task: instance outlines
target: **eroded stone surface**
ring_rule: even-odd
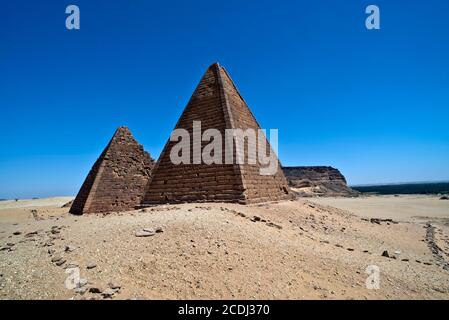
[[[194,202],[236,202],[245,204],[250,203],[282,200],[292,198],[287,181],[278,162],[278,171],[273,175],[260,175],[260,168],[264,167],[259,161],[258,156],[255,164],[248,164],[247,154],[244,164],[226,164],[224,151],[222,155],[222,164],[173,164],[170,158],[172,147],[178,142],[168,141],[154,169],[152,178],[143,200],[144,205],[167,203]],[[222,146],[225,146],[225,129],[252,129],[256,131],[260,128],[256,120],[231,79],[225,69],[217,64],[213,64],[207,70],[193,94],[189,102],[176,125],[176,129],[186,129],[193,138],[193,121],[201,121],[201,132],[212,128],[220,131],[222,138]],[[270,150],[270,146],[265,137],[263,143],[266,143],[266,150]],[[209,141],[202,141],[201,149],[208,145]],[[236,159],[236,153],[234,148],[234,159]]]
[[[82,186],[69,211],[74,214],[97,213],[124,211],[133,209],[140,204],[146,186],[150,177],[152,169],[154,165],[154,161],[150,156],[135,139],[127,127],[119,127],[113,137],[92,168]]]
[[[338,169],[327,166],[297,166],[293,167],[284,167],[282,168],[290,186],[295,189],[295,190],[299,196],[310,196],[314,195],[331,196],[356,196],[360,193],[352,189],[347,186],[347,183],[345,178]]]

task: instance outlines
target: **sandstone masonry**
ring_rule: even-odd
[[[112,138],[109,143],[91,169],[83,184],[70,209],[70,213],[77,214],[110,212],[111,211],[124,211],[133,209],[140,204],[154,164],[154,160],[150,156],[135,139],[127,127],[119,127]]]
[[[222,164],[173,164],[170,159],[170,150],[177,143],[168,140],[152,173],[152,177],[147,187],[142,204],[147,205],[165,203],[194,202],[209,202],[207,201],[249,203],[291,199],[292,197],[288,184],[279,164],[276,175],[260,175],[259,170],[262,165],[258,162],[252,165],[245,160],[245,164],[225,164],[224,153]],[[193,129],[193,121],[201,121],[202,130],[217,129],[225,137],[225,129],[234,129],[239,128],[244,130],[251,128],[257,131],[259,125],[231,79],[225,69],[217,64],[212,64],[207,70],[196,89],[176,125],[176,129],[181,128],[186,129],[192,137]],[[263,137],[267,146],[267,150],[271,150],[268,141]],[[208,142],[201,142],[203,148]],[[191,141],[191,150],[193,147],[193,141]],[[223,137],[222,146],[225,142]]]

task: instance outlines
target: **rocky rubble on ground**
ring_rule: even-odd
[[[60,213],[51,218],[42,214],[42,220],[35,220],[31,216],[19,222],[8,221],[0,224],[0,298],[5,299],[202,299],[353,299],[448,298],[449,274],[443,267],[442,261],[446,261],[448,229],[443,225],[431,222],[432,228],[424,224],[381,218],[361,218],[346,211],[317,204],[307,200],[299,200],[248,206],[214,203],[154,206],[140,210],[102,215],[73,216],[59,208]],[[374,264],[381,269],[381,290],[365,289],[366,267]],[[74,272],[80,272],[72,290],[66,287],[67,278]],[[437,246],[442,260],[432,251]],[[146,233],[142,238],[135,235],[139,232]]]

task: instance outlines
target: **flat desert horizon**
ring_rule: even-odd
[[[448,262],[449,242],[449,201],[439,200],[439,196],[419,195],[379,196],[370,195],[357,198],[341,198],[337,197],[307,198],[254,205],[214,203],[163,205],[119,213],[72,215],[62,206],[74,197],[64,197],[0,202],[0,290],[1,299],[299,299],[449,299],[449,275]],[[69,268],[79,268],[82,288],[68,289],[66,284]],[[379,289],[367,289],[368,266],[378,266],[380,283]],[[139,236],[139,232],[145,229],[158,230],[151,236]]]

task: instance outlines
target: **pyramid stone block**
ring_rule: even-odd
[[[195,202],[236,202],[246,204],[251,203],[291,199],[292,196],[278,160],[278,171],[273,175],[261,175],[259,170],[262,166],[258,161],[254,164],[248,164],[246,156],[244,164],[226,164],[224,151],[222,164],[193,164],[193,154],[189,154],[192,160],[190,164],[173,164],[170,158],[170,151],[177,142],[173,141],[168,141],[164,148],[154,169],[143,200],[142,205],[148,205],[164,203]],[[225,69],[216,63],[209,67],[198,85],[176,125],[175,129],[185,129],[193,136],[193,121],[201,121],[201,132],[210,129],[218,129],[222,135],[222,146],[225,146],[225,130],[239,128],[243,130],[250,128],[257,131],[260,127],[256,120],[231,79]],[[263,135],[263,143],[266,143],[267,150],[271,150],[267,139]],[[209,143],[201,142],[201,149]],[[234,146],[233,154],[235,159],[236,151]],[[193,150],[193,138],[190,143]]]
[[[123,126],[118,128],[109,143],[95,163],[90,171],[83,184],[70,209],[70,213],[74,214],[97,213],[103,213],[113,211],[122,211],[131,210],[140,204],[146,186],[149,180],[154,163],[150,156],[135,139],[128,128]]]

